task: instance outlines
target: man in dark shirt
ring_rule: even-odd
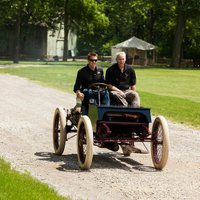
[[[82,102],[81,110],[83,114],[87,114],[88,112],[89,95],[90,91],[88,89],[89,86],[94,83],[103,83],[105,82],[103,73],[103,69],[97,66],[96,64],[98,57],[98,56],[96,53],[92,52],[88,54],[88,64],[84,67],[79,70],[77,74],[76,80],[74,86],[74,90],[73,90],[76,94],[77,96]],[[105,98],[107,97],[106,101],[106,103],[110,103],[107,101],[109,101],[108,97],[105,93]]]
[[[132,67],[126,64],[126,56],[125,52],[118,52],[116,55],[116,60],[117,62],[107,69],[106,74],[106,83],[109,84],[110,93],[111,99],[111,103],[114,104],[126,106],[140,107],[140,98],[137,92],[136,91],[136,76],[135,72]],[[134,142],[133,144],[121,144],[122,151],[125,156],[129,156],[133,152],[138,153],[142,153],[142,151],[134,146]]]
[[[109,84],[110,94],[114,103],[114,104],[127,106],[140,107],[140,99],[138,94],[136,91],[136,76],[135,72],[132,67],[126,64],[126,56],[125,52],[118,52],[116,56],[116,60],[117,62],[107,69],[106,74],[106,83]]]

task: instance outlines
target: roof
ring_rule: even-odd
[[[156,48],[156,46],[154,46],[154,45],[144,41],[138,38],[133,36],[133,37],[123,42],[117,44],[112,47],[115,48],[134,48],[142,50],[152,50]]]

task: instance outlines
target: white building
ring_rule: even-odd
[[[63,58],[64,42],[64,29],[61,27],[60,29],[54,32],[52,31],[48,31],[47,36],[47,59],[53,59],[55,56],[61,59]],[[71,57],[75,57],[77,41],[77,36],[75,32],[69,31],[68,38],[68,49]]]

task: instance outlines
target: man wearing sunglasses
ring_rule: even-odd
[[[76,94],[78,99],[79,98],[82,102],[81,107],[81,111],[82,113],[87,115],[88,114],[88,110],[89,96],[91,93],[91,89],[88,89],[91,84],[96,83],[103,83],[105,82],[104,78],[103,69],[97,66],[98,55],[94,52],[90,52],[88,55],[88,64],[82,68],[77,72],[77,75],[76,80],[74,86],[74,90],[73,90]],[[109,95],[107,91],[107,95],[105,92],[104,97],[104,101],[107,105],[109,102]]]

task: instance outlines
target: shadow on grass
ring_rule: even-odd
[[[116,153],[110,152],[112,153],[101,153],[93,155],[93,160],[92,162],[91,169],[121,169],[127,171],[133,171],[135,170],[147,172],[157,172],[157,170],[151,166],[144,166],[143,164],[136,161],[131,158],[133,157],[125,157],[121,154],[120,153]],[[78,163],[77,154],[71,154],[59,156],[53,153],[47,152],[36,152],[35,155],[41,158],[38,159],[51,162],[55,162],[59,163],[57,170],[61,171],[65,171],[70,172],[68,171],[75,172],[89,172],[90,170],[85,171],[80,169]]]

